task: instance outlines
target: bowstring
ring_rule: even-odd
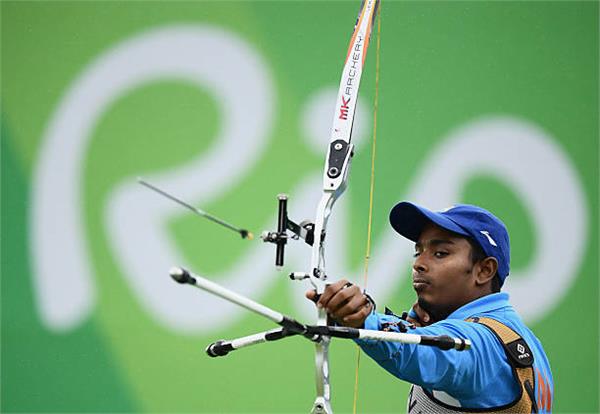
[[[364,275],[363,286],[366,291],[368,280],[368,275],[371,246],[372,223],[373,209],[373,202],[375,175],[376,143],[377,133],[377,120],[378,106],[379,84],[380,63],[381,17],[381,0],[378,6],[377,27],[376,61],[375,76],[375,90],[373,118],[373,134],[371,150],[371,172],[370,181],[369,200],[368,223],[366,249],[364,261]],[[355,374],[354,394],[353,403],[353,414],[357,413],[358,390],[359,380],[359,374],[361,351],[360,347],[357,347],[357,354]]]

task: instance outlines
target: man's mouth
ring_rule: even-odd
[[[426,279],[419,277],[413,277],[413,287],[417,292],[424,289],[425,288],[429,285],[429,283]]]

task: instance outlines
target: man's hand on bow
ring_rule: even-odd
[[[317,294],[315,290],[310,290],[306,292],[306,297],[310,300],[317,303],[317,307],[324,308],[329,315],[339,324],[345,326],[360,328],[364,326],[364,321],[371,312],[373,307],[359,286],[354,285],[345,279],[342,279],[326,287],[323,293],[317,300]]]
[[[427,326],[433,323],[430,316],[427,311],[426,311],[420,306],[418,302],[415,302],[412,307],[411,311],[408,316],[407,321],[412,323],[416,326],[420,327]]]

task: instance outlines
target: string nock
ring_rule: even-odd
[[[174,267],[170,269],[169,273],[172,278],[178,283],[183,284],[192,284],[192,285],[196,284],[196,280],[191,276],[190,275],[188,271],[182,268],[178,267]]]

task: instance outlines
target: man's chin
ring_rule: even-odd
[[[415,289],[415,292],[417,296],[418,301],[420,306],[422,301],[426,304],[436,303],[435,302],[434,298],[430,297],[432,296],[420,288],[419,290]]]

